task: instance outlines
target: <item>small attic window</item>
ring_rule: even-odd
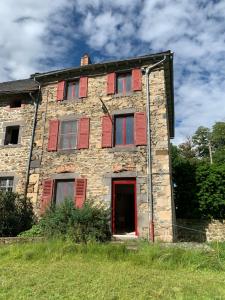
[[[20,126],[9,126],[7,127],[6,128],[6,129],[4,145],[14,145],[18,144],[19,136],[19,132]]]
[[[17,99],[18,100],[14,100],[10,102],[10,108],[17,108],[21,107],[22,101]]]

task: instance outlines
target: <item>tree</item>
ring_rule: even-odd
[[[213,127],[212,130],[212,136],[213,154],[214,162],[218,164],[225,163],[225,122],[216,122]]]
[[[197,197],[199,204],[199,208],[202,217],[218,219],[225,219],[225,164],[219,165],[214,164],[210,166],[206,164],[198,167],[196,171],[197,193]]]
[[[200,126],[196,131],[192,138],[193,144],[196,148],[196,153],[199,158],[209,158],[210,156],[210,146],[211,134],[210,129],[206,127]]]
[[[174,195],[177,218],[225,218],[225,122],[218,122],[214,124],[211,133],[210,129],[202,126],[198,128],[192,138],[188,138],[185,142],[177,147],[178,146],[171,145],[172,161],[172,171],[174,187]],[[213,164],[209,165],[210,157],[212,158]]]
[[[194,145],[193,144],[192,139],[191,137],[187,137],[186,141],[178,146],[180,150],[180,154],[185,158],[188,159],[192,159],[196,157],[196,153],[194,149]]]
[[[183,156],[182,150],[175,145],[171,145],[172,171],[173,184],[174,192],[174,199],[175,203],[176,215],[179,218],[199,218],[199,208],[196,196],[196,181],[195,174],[197,166],[198,161],[195,159],[191,159]]]

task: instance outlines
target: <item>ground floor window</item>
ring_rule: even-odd
[[[60,204],[66,200],[66,199],[71,200],[73,201],[75,193],[75,183],[74,179],[70,179],[72,180],[57,180],[55,186],[55,204]]]
[[[13,177],[0,177],[0,190],[5,191],[12,191],[13,189]]]

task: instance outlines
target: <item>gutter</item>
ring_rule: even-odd
[[[138,63],[138,64],[142,61],[143,64],[146,61],[158,59],[160,57],[165,56],[169,56],[171,55],[171,51],[169,50],[164,52],[159,53],[146,55],[132,58],[122,59],[124,60],[107,61],[99,63],[85,65],[83,66],[68,68],[57,70],[55,70],[43,73],[36,73],[31,75],[31,78],[40,78],[52,76],[59,76],[66,73],[71,72],[75,72],[92,71],[96,70],[98,68],[105,68],[105,69],[113,67],[113,66],[117,68],[119,64],[123,64]]]
[[[26,198],[27,194],[29,179],[30,167],[32,154],[34,138],[36,125],[37,119],[38,108],[40,92],[41,87],[40,83],[37,82],[39,86],[38,89],[38,93],[36,99],[30,92],[29,94],[31,98],[34,102],[35,108],[34,114],[34,118],[32,130],[31,140],[29,152],[27,167],[25,182],[25,187],[24,194]],[[34,77],[34,81],[36,81],[35,79]]]
[[[143,69],[141,70],[145,72],[146,80],[146,99],[147,121],[147,200],[148,204],[149,220],[149,233],[148,237],[150,242],[150,239],[153,243],[154,241],[154,202],[152,184],[152,154],[151,139],[152,141],[151,132],[151,124],[150,126],[151,121],[150,92],[149,81],[149,77],[150,73],[153,69],[166,61],[166,55],[164,55],[164,58],[158,62],[152,65],[142,68]]]

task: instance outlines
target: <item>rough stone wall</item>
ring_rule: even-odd
[[[27,164],[30,145],[33,120],[34,107],[29,96],[1,96],[0,101],[0,162],[0,176],[14,176],[14,191],[21,193],[24,193],[25,181],[25,177],[27,169]],[[14,125],[20,125],[19,144],[15,145],[4,145],[5,129],[6,126],[12,126]],[[10,101],[15,99],[21,99],[23,103],[21,107],[15,108],[10,108],[9,105]]]
[[[58,174],[67,172],[76,174],[74,176],[87,178],[87,198],[105,202],[107,206],[111,207],[111,178],[126,177],[135,177],[137,181],[137,195],[138,231],[140,236],[146,237],[148,233],[148,206],[146,193],[147,189],[146,180],[146,146],[141,146],[130,148],[118,148],[102,149],[101,145],[102,131],[101,117],[104,115],[99,97],[101,97],[111,114],[120,112],[146,112],[146,100],[145,77],[142,75],[142,91],[134,92],[126,96],[106,96],[106,74],[99,76],[88,77],[88,97],[78,101],[66,101],[56,102],[57,82],[49,84],[42,88],[42,101],[39,107],[37,126],[32,161],[32,165],[28,195],[32,197],[38,212],[42,191],[42,179],[53,178]],[[156,239],[172,241],[173,237],[172,226],[172,208],[170,166],[168,148],[169,144],[167,110],[164,80],[164,70],[160,69],[151,73],[150,78],[151,106],[152,113],[151,126],[153,136],[152,143],[153,171],[155,218]],[[82,117],[90,117],[90,136],[89,149],[68,151],[47,152],[49,120],[63,118],[67,116]]]
[[[225,220],[207,220],[187,219],[177,219],[177,239],[180,241],[187,241],[202,242],[221,241],[219,242],[225,241]]]

